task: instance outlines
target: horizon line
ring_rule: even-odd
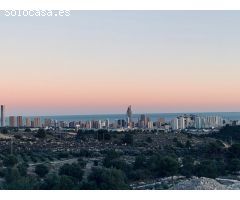
[[[126,113],[97,113],[95,114],[58,114],[54,115],[49,114],[45,115],[6,115],[6,117],[15,116],[32,117],[45,117],[68,116],[90,116],[94,115],[98,116],[105,115],[126,115]],[[133,113],[133,115],[137,115],[146,114],[146,115],[151,114],[198,114],[215,113],[240,113],[240,111],[203,111],[199,112],[193,111],[195,112],[140,112]]]

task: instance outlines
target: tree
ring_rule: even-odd
[[[60,177],[56,174],[51,174],[47,175],[47,176],[44,181],[40,187],[40,189],[47,190],[55,190],[59,189],[60,181]]]
[[[48,167],[47,166],[43,164],[40,164],[36,166],[35,169],[35,173],[41,178],[45,177],[48,173],[49,171]]]
[[[92,187],[87,189],[109,190],[121,190],[128,189],[129,187],[126,182],[126,179],[124,173],[120,170],[112,168],[110,169],[104,168],[100,169],[98,168],[94,168],[88,178],[89,183],[91,183],[88,185]]]
[[[99,130],[97,130],[97,138],[99,141],[106,140],[111,140],[111,134],[107,131],[109,130],[101,129]]]
[[[72,177],[78,184],[82,179],[83,175],[83,173],[84,173],[80,165],[76,163],[72,163],[74,164],[64,164],[59,170],[59,175],[64,175]]]
[[[237,144],[234,144],[228,149],[229,153],[229,157],[234,158],[239,158],[240,156],[240,143],[235,143]]]
[[[42,139],[46,137],[46,131],[43,129],[39,129],[36,135],[36,137],[41,138]]]
[[[173,176],[177,174],[179,170],[179,164],[175,157],[170,156],[166,156],[162,157],[161,156],[157,154],[158,155],[153,155],[149,160],[147,165],[148,165],[151,172],[157,177],[162,177]]]
[[[133,164],[134,169],[142,169],[147,168],[147,160],[145,156],[144,155],[140,155],[135,158],[134,166]]]
[[[224,126],[219,132],[212,135],[213,137],[222,139],[227,141],[231,140],[231,139],[235,141],[240,142],[240,126],[232,126],[226,125],[228,126]]]
[[[103,161],[103,166],[107,167],[111,167],[112,165],[112,161],[119,158],[120,156],[121,155],[117,152],[113,150],[110,150],[106,152],[106,155]]]
[[[206,160],[204,161],[203,161],[195,167],[195,173],[198,177],[202,177],[215,178],[218,176],[218,169],[215,161],[210,160]]]
[[[131,170],[131,166],[124,161],[124,160],[120,158],[115,158],[117,159],[109,160],[107,163],[106,160],[103,164],[103,166],[104,166],[108,168],[115,168],[121,170],[126,174],[128,174]]]
[[[60,176],[59,185],[58,184],[58,189],[63,190],[70,190],[74,189],[75,185],[73,179],[71,177],[64,175],[62,176]]]
[[[192,146],[191,142],[188,140],[187,140],[185,144],[186,148],[189,148],[189,150]]]
[[[17,168],[7,168],[5,176],[5,179],[7,184],[12,183],[15,181],[17,181],[20,177],[20,176],[19,172]]]
[[[26,132],[31,132],[31,129],[30,128],[26,128],[25,131]]]
[[[134,142],[133,135],[129,133],[125,134],[125,135],[123,139],[123,143],[126,143],[128,145],[133,145]]]
[[[111,140],[111,134],[108,132],[104,134],[104,140],[108,141]]]
[[[81,158],[78,158],[78,164],[81,168],[85,168],[87,163],[86,161]]]
[[[211,157],[215,158],[220,155],[224,152],[224,146],[222,142],[218,140],[214,142],[211,142],[207,145],[204,147],[207,154],[207,158]]]
[[[59,159],[64,158],[68,158],[70,156],[69,152],[59,152],[57,155],[57,156]]]
[[[147,137],[146,142],[148,143],[152,143],[152,138],[151,137]]]
[[[183,165],[181,169],[181,174],[187,177],[188,178],[190,178],[194,173],[194,161],[192,157],[188,156],[187,156],[185,157],[184,157],[182,165],[183,163]]]
[[[99,162],[96,160],[94,160],[94,166],[98,166]]]
[[[1,131],[1,133],[6,134],[9,132],[7,128],[2,128]]]
[[[13,155],[8,155],[10,156],[6,156],[3,162],[4,166],[9,167],[14,167],[18,162],[17,158]]]
[[[148,169],[138,169],[134,170],[130,170],[127,174],[128,179],[132,181],[142,181],[146,179],[152,178],[151,173]]]
[[[227,167],[229,171],[233,173],[236,172],[240,171],[240,160],[235,158],[236,159],[231,159],[228,164],[228,167]]]
[[[9,183],[4,184],[3,189],[8,190],[34,190],[39,189],[39,183],[36,179],[35,177],[27,176],[25,177],[19,177],[13,181]]]
[[[26,176],[27,175],[27,171],[28,165],[27,163],[22,163],[17,166],[19,172],[21,176]]]
[[[179,166],[178,162],[175,158],[168,156],[165,157],[161,159],[160,160],[158,167],[159,171],[159,173],[158,173],[161,177],[172,176],[177,174],[178,172]]]

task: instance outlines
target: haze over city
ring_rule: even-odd
[[[140,11],[85,11],[77,12],[73,11],[69,17],[48,17],[8,17],[1,21],[0,43],[1,67],[0,89],[1,93],[1,104],[7,105],[8,115],[37,115],[123,113],[127,105],[133,104],[136,113],[147,112],[186,112],[239,111],[240,103],[239,57],[240,43],[240,29],[238,25],[240,18],[240,12],[214,11],[164,11],[160,12]]]

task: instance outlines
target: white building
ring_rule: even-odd
[[[186,128],[185,123],[185,118],[184,117],[180,117],[178,120],[178,128],[181,129],[185,129]]]
[[[201,129],[202,127],[202,121],[201,117],[196,117],[195,120],[195,128],[197,129]]]
[[[179,129],[178,122],[178,118],[175,118],[171,120],[171,126],[172,130],[178,130]]]
[[[195,118],[195,128],[199,129],[208,128],[218,128],[223,126],[223,121],[222,117],[217,116],[213,116],[201,117],[199,116]]]
[[[153,122],[152,121],[148,121],[147,126],[148,129],[153,129]]]

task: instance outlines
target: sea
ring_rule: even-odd
[[[124,119],[126,118],[126,114],[100,114],[96,115],[67,115],[47,116],[39,116],[42,122],[45,118],[53,119],[53,120],[70,122],[73,121],[80,121],[99,120],[107,120],[107,118],[110,122],[114,122],[116,120],[120,119]],[[181,115],[187,114],[191,115],[206,116],[217,116],[221,117],[226,120],[240,120],[240,112],[204,112],[200,113],[143,113],[151,119],[151,121],[156,121],[160,118],[164,118],[166,120],[164,121],[169,121],[174,118]],[[132,115],[133,121],[137,121],[139,118],[141,114],[134,114]],[[31,117],[29,118],[33,118],[35,117]]]

